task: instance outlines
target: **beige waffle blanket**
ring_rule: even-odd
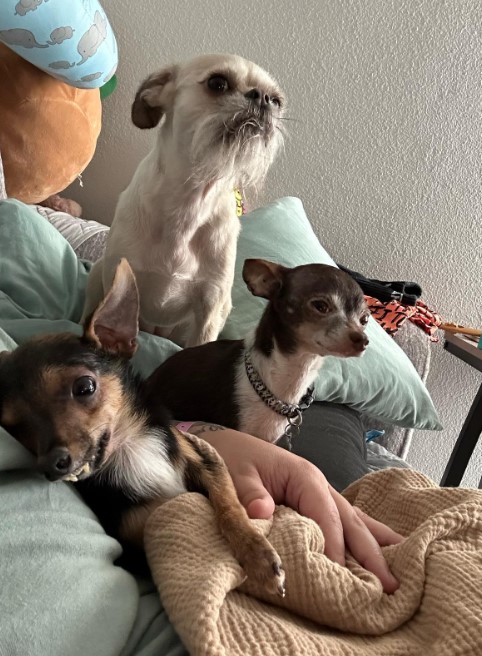
[[[151,566],[162,600],[172,622],[191,655],[216,656],[339,656],[435,656],[482,656],[482,491],[463,489],[440,489],[424,476],[410,470],[388,469],[365,477],[345,491],[347,498],[366,512],[408,537],[403,544],[385,549],[385,554],[393,572],[402,583],[395,595],[384,595],[378,580],[352,561],[346,569],[331,562],[323,554],[323,536],[316,525],[287,508],[278,508],[272,521],[257,521],[258,525],[279,552],[286,570],[286,599],[275,598],[258,589],[256,581],[243,580],[243,573],[216,528],[211,507],[203,497],[195,494],[184,495],[166,504],[152,516],[147,529],[146,546]]]

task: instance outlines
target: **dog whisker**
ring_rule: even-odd
[[[96,433],[101,430],[108,426],[110,422],[106,421],[92,428],[92,432],[95,433]]]
[[[278,121],[288,121],[297,122],[301,123],[302,121],[299,119],[294,118],[290,117],[283,116],[279,116],[275,119]]]

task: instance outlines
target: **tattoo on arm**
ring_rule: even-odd
[[[225,427],[217,424],[213,424],[205,422],[198,421],[193,423],[190,427],[188,432],[194,435],[198,436],[204,432],[213,432],[227,429]]]

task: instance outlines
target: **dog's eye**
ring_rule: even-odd
[[[360,322],[362,325],[366,325],[367,324],[369,319],[369,315],[367,314],[365,314],[360,317]]]
[[[322,314],[326,314],[330,311],[330,307],[329,306],[325,301],[321,300],[313,300],[311,303],[315,310],[320,313]]]
[[[72,392],[73,396],[89,396],[93,394],[96,390],[96,383],[94,379],[90,376],[82,376],[74,381],[72,388]]]
[[[225,92],[229,89],[229,85],[228,81],[224,76],[220,75],[213,75],[208,79],[207,84],[208,88],[213,92],[221,94]]]
[[[280,98],[276,97],[272,97],[270,100],[271,104],[272,104],[279,108],[281,107],[281,102]]]

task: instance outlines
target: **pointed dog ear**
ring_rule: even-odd
[[[244,280],[252,294],[270,300],[274,295],[281,288],[284,274],[288,269],[281,265],[261,259],[247,259],[244,263],[242,275]]]
[[[172,105],[175,93],[175,86],[174,82],[177,74],[177,66],[172,66],[153,74],[144,80],[137,91],[131,110],[131,117],[134,125],[142,129],[149,129],[155,127],[159,122],[164,114]]]
[[[87,321],[84,328],[84,338],[95,343],[97,347],[101,348],[108,352],[128,358],[133,356],[137,348],[137,343],[139,311],[139,295],[134,274],[127,260],[123,258],[118,265],[111,288],[105,297]]]

